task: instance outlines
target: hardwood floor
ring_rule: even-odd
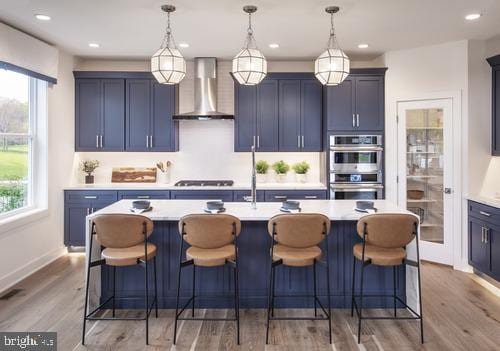
[[[180,322],[177,347],[172,347],[173,310],[160,310],[160,318],[150,318],[150,346],[146,347],[144,334],[145,322],[89,322],[86,346],[80,345],[84,294],[84,257],[80,254],[70,254],[56,261],[18,284],[0,298],[0,331],[58,331],[58,350],[230,350],[234,349],[249,350],[438,350],[500,350],[500,299],[475,282],[469,274],[455,271],[447,267],[427,263],[423,264],[423,289],[426,344],[420,346],[418,321],[366,321],[362,328],[362,345],[357,345],[355,337],[357,323],[348,310],[333,310],[333,345],[328,344],[327,324],[323,321],[276,321],[271,323],[270,345],[265,346],[265,310],[241,310],[241,347],[235,344],[235,322]],[[196,313],[208,316],[223,316],[233,311],[219,310],[200,310]],[[303,315],[311,311],[305,310],[293,310],[285,313]],[[137,315],[138,311],[122,311],[129,316]],[[371,313],[383,313],[386,311],[374,311]]]

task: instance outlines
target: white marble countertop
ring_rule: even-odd
[[[490,197],[479,195],[470,195],[466,197],[468,198],[467,199],[480,203],[491,206],[496,208],[500,208],[500,199],[498,198]]]
[[[94,184],[77,184],[68,186],[63,189],[68,190],[250,190],[251,186],[250,183],[236,183],[232,186],[174,186],[175,183],[96,183]],[[318,182],[294,183],[289,182],[285,183],[265,182],[267,183],[257,183],[257,190],[308,190],[312,189],[325,190],[328,188],[325,184]]]
[[[177,221],[186,214],[202,213],[207,200],[151,200],[152,211],[143,213],[143,215],[157,221]],[[350,220],[356,221],[365,214],[354,210],[356,200],[302,200],[300,202],[303,213],[320,213],[335,221]],[[281,206],[281,202],[261,202],[257,203],[257,209],[252,209],[250,203],[246,202],[228,202],[224,204],[226,209],[225,213],[233,215],[244,221],[266,221],[277,214],[284,213],[279,210]],[[129,214],[131,206],[132,200],[121,200],[90,215],[88,219],[100,214],[119,213]],[[379,213],[412,213],[387,200],[375,200],[375,205]]]

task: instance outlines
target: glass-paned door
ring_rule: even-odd
[[[452,264],[452,229],[453,203],[451,195],[453,178],[452,171],[453,150],[452,145],[452,126],[451,122],[452,106],[452,99],[440,99],[405,102],[398,103],[399,197],[399,202],[420,218],[420,234],[421,256],[424,259],[445,264]]]

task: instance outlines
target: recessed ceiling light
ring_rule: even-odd
[[[43,14],[35,14],[35,18],[42,21],[50,21],[51,19],[51,17],[47,15]]]
[[[97,43],[89,43],[88,46],[92,48],[98,48],[101,46]]]
[[[369,45],[367,44],[360,44],[359,43],[358,48],[363,49],[365,49],[369,47]]]
[[[273,44],[269,44],[269,47],[273,49],[279,48],[279,44],[275,43],[271,43]]]
[[[179,46],[183,48],[188,48],[190,45],[187,43],[180,43]]]
[[[469,14],[465,16],[465,19],[471,21],[478,19],[483,15],[479,13],[472,13],[474,14]]]

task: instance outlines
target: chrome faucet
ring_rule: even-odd
[[[252,168],[251,189],[251,195],[249,196],[245,196],[244,199],[246,201],[251,201],[252,206],[252,210],[257,208],[256,203],[256,173],[255,152],[255,146],[253,145],[251,146],[252,158]]]

